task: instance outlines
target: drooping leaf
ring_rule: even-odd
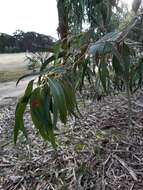
[[[130,49],[127,44],[123,43],[122,55],[124,62],[124,66],[127,80],[128,78],[129,80],[129,71],[131,60],[130,61],[131,57]]]
[[[59,112],[61,121],[65,124],[67,120],[67,109],[65,96],[64,91],[60,83],[56,80],[49,77],[48,80],[49,87],[50,87],[54,102],[54,104],[58,110]]]
[[[21,98],[20,99],[17,105],[15,113],[15,119],[14,134],[14,142],[16,145],[17,138],[20,130],[22,131],[26,138],[27,136],[27,134],[25,129],[24,126],[23,116],[27,105],[33,89],[33,85],[34,81],[33,79],[32,81],[30,81],[25,91],[25,93],[23,97]]]
[[[109,72],[107,66],[107,64],[104,59],[103,59],[100,64],[99,70],[99,74],[102,85],[105,91],[106,93],[107,91],[107,84],[109,77]]]
[[[64,81],[60,81],[60,83],[62,86],[64,91],[66,103],[67,109],[69,114],[72,114],[73,113],[77,103],[76,104],[76,99],[74,90],[72,86],[69,82],[62,80]]]
[[[42,91],[38,86],[33,92],[30,99],[30,109],[32,120],[35,126],[38,130],[43,139],[47,140],[51,142],[54,148],[56,148],[55,135],[54,137],[53,127],[50,110],[50,97],[44,95]]]
[[[123,76],[123,69],[121,64],[115,55],[113,55],[112,63],[113,67],[114,70],[116,74],[121,76],[122,74]]]

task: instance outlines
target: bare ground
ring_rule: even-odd
[[[13,97],[18,97],[24,93],[24,89],[25,90],[28,83],[29,79],[25,79],[27,80],[23,80],[18,84],[20,85],[16,86],[16,81],[6,82],[4,82],[0,83],[0,105],[3,104],[5,104],[5,101],[8,99],[15,98]]]
[[[29,142],[26,142],[22,135],[20,138],[16,146],[13,145],[12,137],[14,121],[14,113],[16,98],[11,100],[8,104],[0,107],[1,116],[0,121],[0,189],[5,190],[85,190],[143,190],[143,184],[143,111],[142,104],[134,105],[132,116],[135,124],[130,128],[127,125],[127,101],[121,96],[115,96],[106,98],[100,102],[86,101],[86,108],[81,100],[80,104],[81,110],[83,116],[80,120],[70,119],[67,126],[63,127],[59,122],[60,131],[55,131],[59,147],[57,151],[54,151],[50,145],[39,138],[38,133],[33,130],[33,126],[31,122],[28,109],[25,115],[25,124],[29,133]],[[139,101],[142,97],[142,93],[140,93],[136,100]]]
[[[18,86],[16,86],[16,82],[18,78],[32,71],[28,71],[28,62],[26,59],[26,55],[30,55],[31,54],[21,53],[13,53],[11,54],[0,54],[0,105],[5,103],[6,101],[7,103],[7,99],[14,97],[17,97],[23,93],[29,80],[30,79],[22,80]]]

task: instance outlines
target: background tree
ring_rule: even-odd
[[[24,33],[23,31],[19,30],[18,30],[11,36],[12,35],[3,34],[3,32],[0,36],[0,53],[9,53],[24,52],[28,51],[31,52],[42,51],[46,51],[52,46],[55,39],[50,36],[44,35],[45,34],[41,34],[34,32],[28,32]]]
[[[15,39],[11,36],[3,33],[1,34],[0,35],[0,52],[3,53],[7,52],[7,53],[11,52],[15,45]]]

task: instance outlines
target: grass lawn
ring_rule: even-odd
[[[1,82],[16,81],[17,79],[26,74],[30,72],[26,70],[17,70],[15,71],[0,71],[0,82]]]
[[[28,73],[32,71],[28,71],[27,67],[28,63],[26,60],[26,54],[24,53],[14,53],[12,54],[0,54],[0,82],[12,81],[16,81],[19,77],[23,76],[23,75]]]

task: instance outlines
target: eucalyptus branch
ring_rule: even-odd
[[[126,27],[117,40],[118,43],[122,41],[126,38],[129,33],[130,31],[131,33],[131,31],[137,24],[141,19],[141,16],[143,13],[142,14],[135,16],[132,20],[128,26],[129,27]]]

